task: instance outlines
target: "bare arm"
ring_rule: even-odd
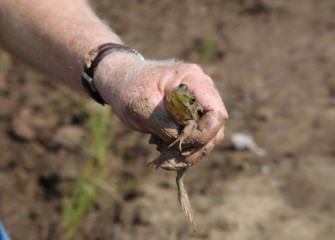
[[[171,61],[160,61],[140,60],[135,54],[123,53],[111,53],[99,63],[94,75],[94,84],[105,102],[112,106],[119,118],[129,127],[140,132],[149,133],[159,136],[164,142],[159,147],[167,146],[174,140],[180,128],[171,118],[165,107],[165,98],[172,89],[183,83],[188,85],[191,92],[196,96],[197,100],[202,106],[204,113],[199,122],[198,127],[189,138],[189,142],[195,145],[197,150],[183,160],[189,165],[193,165],[202,157],[207,154],[220,142],[224,135],[224,124],[228,116],[222,100],[214,85],[212,79],[203,72],[198,65]],[[104,25],[83,0],[0,0],[0,41],[6,48],[20,58],[53,77],[61,80],[67,84],[77,89],[83,89],[80,85],[80,76],[84,63],[85,55],[91,50],[106,42],[121,43],[119,37],[113,33],[111,29]],[[162,150],[162,159],[169,160],[169,169],[175,169],[180,161],[176,156],[175,149]]]
[[[0,41],[7,49],[20,58],[42,71],[55,78],[63,81],[70,86],[80,89],[80,74],[82,70],[85,54],[90,50],[105,42],[121,43],[120,39],[110,28],[103,24],[99,18],[92,11],[85,1],[80,0],[0,0]]]

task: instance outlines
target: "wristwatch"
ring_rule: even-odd
[[[97,67],[100,61],[106,56],[113,53],[118,52],[126,52],[134,54],[144,61],[144,58],[139,52],[132,48],[127,47],[123,45],[112,43],[106,43],[101,45],[96,48],[89,51],[85,58],[85,63],[83,72],[81,74],[81,81],[84,88],[88,95],[92,97],[95,101],[102,105],[107,103],[103,100],[94,84],[94,74]]]

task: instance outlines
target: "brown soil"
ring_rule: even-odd
[[[192,168],[185,179],[195,213],[198,231],[193,233],[192,228],[179,209],[175,182],[175,173],[148,169],[146,164],[157,155],[153,146],[147,143],[148,137],[128,131],[113,115],[115,134],[107,155],[114,165],[108,181],[123,199],[122,205],[113,195],[102,193],[91,210],[83,220],[72,239],[205,239],[218,240],[279,239],[294,240],[335,239],[335,95],[335,2],[331,0],[316,1],[312,0],[265,0],[155,1],[151,0],[125,1],[94,1],[95,8],[99,15],[119,33],[127,44],[137,49],[147,57],[160,59],[175,57],[194,62],[201,63],[207,45],[214,42],[215,50],[208,64],[203,64],[204,69],[215,79],[224,99],[230,115],[225,139],[208,158]],[[83,162],[87,157],[85,151],[73,142],[82,137],[89,139],[86,117],[83,110],[84,97],[77,96],[60,84],[34,72],[0,49],[0,217],[14,240],[59,239],[60,220],[63,200],[68,199],[75,179]],[[242,132],[252,135],[256,141],[268,153],[263,157],[257,157],[252,152],[231,150],[229,138],[234,132]]]

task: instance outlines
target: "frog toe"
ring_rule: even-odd
[[[178,138],[167,147],[170,148],[175,145],[175,144],[179,142],[179,151],[182,152],[182,146],[183,142],[187,139],[188,136],[185,134],[181,134],[181,135],[177,137]]]

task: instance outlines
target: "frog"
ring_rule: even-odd
[[[174,149],[173,153],[181,156],[175,156],[177,158],[190,155],[193,151],[183,151],[182,146],[183,142],[187,139],[198,126],[198,122],[203,114],[203,108],[197,103],[196,98],[189,90],[186,84],[181,83],[177,87],[173,88],[167,96],[165,103],[166,108],[173,120],[183,128],[180,133],[176,138],[176,139],[165,148],[162,140],[155,135],[152,135],[149,142],[158,146],[157,150],[165,153],[172,147],[179,142],[178,149]],[[176,164],[173,169],[177,171],[176,181],[178,192],[178,199],[182,210],[189,219],[193,227],[193,231],[196,232],[196,225],[194,219],[194,215],[186,189],[184,183],[184,177],[190,165],[181,161]],[[164,159],[157,159],[149,163],[149,167],[155,167],[156,169],[160,167],[167,170],[172,170],[164,165]]]
[[[185,140],[190,136],[193,131],[197,128],[199,120],[203,114],[203,110],[201,106],[197,102],[195,96],[189,92],[187,84],[181,84],[172,90],[168,96],[165,105],[173,120],[180,125],[184,127],[181,132],[178,136],[175,141],[172,142],[169,146],[169,148],[173,146],[179,142],[179,151],[182,152],[182,145]]]
[[[183,127],[182,131],[176,139],[169,146],[169,148],[173,146],[179,142],[179,149],[181,155],[182,153],[182,145],[185,140],[190,136],[193,131],[197,128],[199,120],[203,114],[203,110],[201,106],[197,103],[196,98],[193,94],[189,92],[187,84],[181,84],[172,90],[168,96],[166,102],[166,107],[171,116],[174,121]],[[176,180],[178,191],[178,199],[182,210],[189,219],[193,226],[193,230],[196,231],[196,225],[194,219],[194,215],[189,199],[187,192],[184,185],[184,177],[188,168],[189,167],[184,167],[177,170],[177,175]]]

